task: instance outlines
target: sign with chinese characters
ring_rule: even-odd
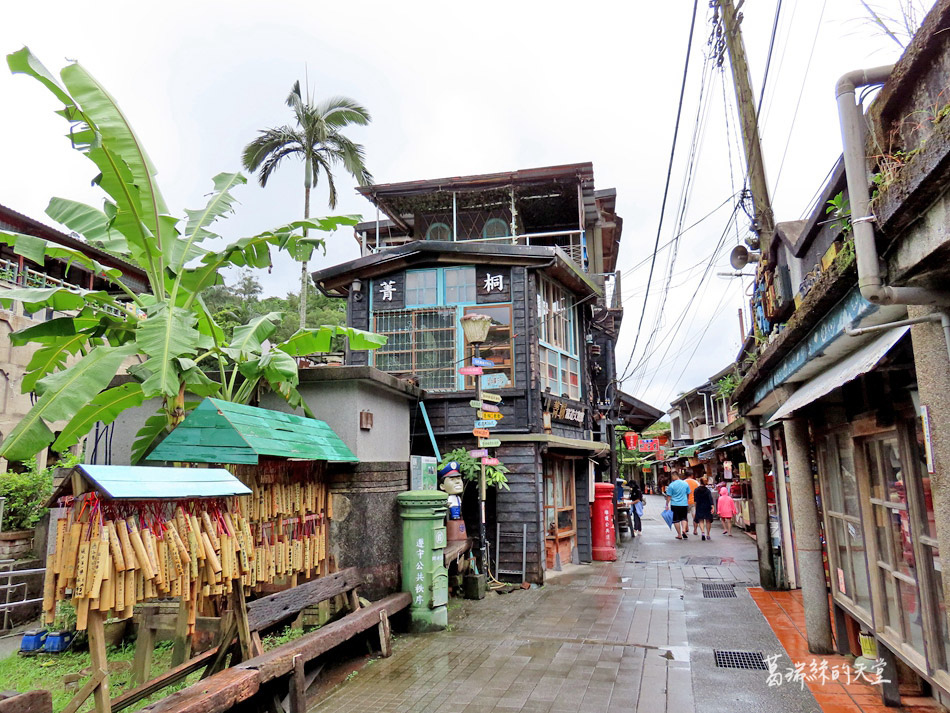
[[[500,439],[493,438],[481,437],[478,442],[479,447],[486,448],[490,448],[499,447],[501,443]]]
[[[458,373],[462,375],[471,376],[481,375],[483,373],[481,367],[477,366],[463,366],[458,368]]]
[[[496,394],[482,392],[482,402],[499,403],[502,401],[502,397]],[[482,381],[484,387],[485,378],[483,377]]]
[[[497,421],[485,419],[481,419],[474,422],[475,427],[479,429],[484,429],[491,428],[497,425]]]
[[[405,308],[405,273],[398,273],[381,278],[377,278],[372,281],[372,305],[374,310],[400,310]]]
[[[929,415],[929,407],[923,404],[920,408],[923,433],[924,437],[924,447],[927,470],[928,474],[934,474],[935,470],[933,457],[931,427],[931,423]]]
[[[660,444],[658,439],[639,439],[636,449],[642,452],[659,451],[661,450]]]
[[[496,412],[487,412],[480,409],[477,413],[478,419],[495,420],[499,420],[503,418],[503,414]]]
[[[481,408],[483,403],[477,400],[470,400],[469,403],[470,407],[476,408]]]
[[[509,385],[509,379],[506,373],[492,373],[490,374],[485,374],[481,376],[481,384],[483,388],[503,388]],[[489,395],[483,394],[483,400]]]
[[[473,458],[488,457],[488,449],[474,449],[469,451],[468,452],[469,456]]]
[[[479,402],[475,401],[474,404],[483,411],[488,412],[492,412],[496,413],[500,411],[500,409],[497,405],[489,403]]]
[[[488,359],[483,358],[479,357],[472,357],[471,361],[473,366],[484,367],[491,367],[495,366],[494,362]]]
[[[638,434],[632,431],[628,431],[623,434],[623,438],[625,446],[628,450],[633,450],[637,448],[638,440]]]
[[[490,431],[484,428],[475,427],[472,431],[473,435],[479,438],[490,438]],[[478,445],[485,445],[481,440]]]
[[[489,457],[481,457],[481,465],[495,466],[500,464],[499,458]]]
[[[511,301],[510,268],[488,265],[486,266],[476,266],[476,300],[478,304],[490,303],[507,302]]]
[[[551,415],[552,419],[563,422],[580,425],[583,425],[586,417],[586,409],[574,407],[560,400],[552,399],[547,402],[546,406]]]

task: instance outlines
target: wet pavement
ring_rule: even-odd
[[[822,710],[806,687],[767,685],[768,671],[716,667],[714,649],[784,655],[784,650],[746,589],[757,584],[756,545],[741,532],[726,538],[717,523],[711,542],[692,537],[678,542],[661,518],[662,498],[648,496],[643,537],[625,540],[616,562],[566,567],[562,573],[550,573],[544,588],[490,595],[483,601],[452,601],[449,631],[397,638],[392,658],[375,660],[320,700],[310,710],[385,713],[486,713],[490,711],[514,713],[612,713],[616,711],[732,713],[810,712]],[[704,583],[737,595],[724,598],[704,598]]]

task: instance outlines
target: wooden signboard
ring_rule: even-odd
[[[485,420],[475,420],[474,426],[479,429],[486,429],[491,428],[497,425],[497,421],[484,419]]]
[[[503,400],[501,396],[493,393],[483,392],[482,395],[482,401],[487,402],[495,403],[499,403]],[[483,380],[483,386],[484,384],[484,378]]]
[[[473,449],[468,452],[469,456],[473,458],[477,458],[484,457],[488,456],[488,449]]]
[[[489,466],[499,465],[500,463],[499,459],[492,457],[482,457],[480,462],[484,465],[491,465]]]
[[[482,375],[483,371],[481,367],[477,366],[465,366],[458,368],[458,373],[462,375],[469,376],[473,376]]]
[[[501,443],[500,439],[488,438],[490,434],[489,432],[485,431],[485,435],[479,439],[478,443],[479,447],[486,448],[490,448],[499,447]],[[474,435],[480,435],[479,433]]]
[[[496,421],[502,419],[503,415],[498,412],[490,411],[486,412],[486,411],[479,410],[476,415],[481,419],[487,419]]]
[[[405,308],[405,273],[399,273],[372,280],[372,306],[374,310],[400,310]]]
[[[488,438],[491,432],[484,428],[474,428],[472,432],[474,436],[481,438]],[[478,445],[484,445],[481,441]]]

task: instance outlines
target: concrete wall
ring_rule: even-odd
[[[306,380],[312,375],[308,372],[302,372],[299,390],[317,418],[326,421],[361,461],[408,461],[410,453],[410,422],[416,403],[411,393],[395,391],[379,381],[369,381],[358,378]],[[285,400],[277,394],[270,392],[261,399],[261,407],[281,411],[292,411]],[[360,428],[360,411],[370,411],[373,415],[373,425],[369,430]],[[330,371],[356,369],[369,371],[370,367],[326,367],[315,371]],[[373,369],[382,377],[398,381]]]

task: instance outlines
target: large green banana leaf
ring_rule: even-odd
[[[277,329],[283,314],[279,312],[271,312],[254,319],[246,325],[234,328],[230,345],[221,349],[237,363],[248,360],[261,353],[263,341],[269,338]]]
[[[89,243],[109,252],[122,256],[126,255],[129,251],[128,243],[124,236],[111,228],[111,218],[102,211],[82,203],[67,199],[53,197],[46,208],[46,214],[52,219],[64,225],[71,230],[83,236]]]
[[[349,348],[353,350],[363,350],[379,348],[387,343],[387,336],[344,326],[325,325],[318,328],[300,330],[285,341],[275,347],[293,356],[304,356],[312,354],[326,352],[331,349],[332,338],[337,335],[345,336],[348,341]]]
[[[150,374],[143,384],[143,390],[147,395],[160,394],[166,396],[176,396],[180,388],[179,374],[175,360],[184,356],[194,356],[198,348],[200,335],[195,326],[197,320],[195,314],[188,310],[162,303],[150,311],[148,317],[140,323],[136,332],[135,342],[141,352],[150,358],[144,363]]]
[[[47,376],[42,380],[43,394],[31,410],[26,414],[0,446],[0,455],[8,460],[19,461],[29,459],[53,440],[53,434],[48,424],[63,420],[71,420],[74,415],[108,385],[125,359],[135,353],[134,344],[120,347],[99,346],[74,365],[66,369]]]
[[[106,390],[95,396],[91,402],[81,408],[61,432],[51,447],[58,452],[63,452],[89,433],[97,421],[108,425],[126,409],[140,406],[144,400],[145,396],[140,383],[130,382]]]
[[[232,212],[235,200],[229,190],[236,186],[246,184],[246,178],[239,173],[221,173],[214,177],[214,191],[203,210],[185,210],[188,217],[183,238],[175,242],[172,252],[167,257],[172,272],[176,274],[181,271],[185,264],[196,257],[202,256],[208,252],[197,247],[198,243],[206,239],[220,237],[207,229],[216,219]]]

